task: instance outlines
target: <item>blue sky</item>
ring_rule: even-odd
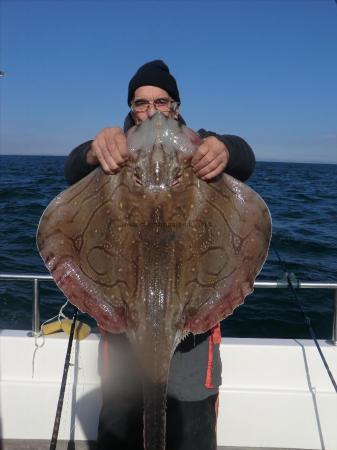
[[[7,73],[1,80],[1,154],[48,154],[63,155],[82,142],[94,137],[101,128],[108,126],[121,126],[128,110],[126,101],[128,81],[140,65],[152,59],[164,59],[178,82],[182,101],[181,112],[191,129],[205,128],[223,134],[236,134],[246,139],[254,149],[258,160],[266,160],[337,163],[337,3],[333,0],[318,0],[154,1],[91,1],[43,0],[7,1],[1,0],[1,69]]]

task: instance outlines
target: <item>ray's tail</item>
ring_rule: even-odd
[[[167,383],[154,383],[150,381],[146,381],[143,385],[144,399],[144,450],[165,450],[166,430],[166,405]]]

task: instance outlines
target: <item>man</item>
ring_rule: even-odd
[[[221,384],[221,365],[219,349],[220,331],[217,327],[201,335],[187,337],[178,347],[172,359],[169,379],[167,411],[167,450],[216,450],[216,414],[219,384]],[[143,122],[158,111],[185,124],[179,112],[180,98],[176,81],[163,61],[155,60],[141,66],[130,81],[128,91],[128,104],[131,109],[125,120],[124,128],[106,128],[99,132],[94,140],[84,143],[72,151],[65,164],[65,176],[70,184],[75,183],[100,165],[106,174],[113,174],[119,171],[128,160],[128,151],[125,133],[134,125]],[[103,387],[103,400],[98,433],[98,450],[142,450],[142,416],[141,389],[137,382],[137,367],[134,361],[130,347],[124,336],[105,334],[101,353],[108,356],[101,360]],[[204,139],[190,162],[197,176],[207,182],[224,171],[244,182],[254,170],[255,162],[253,151],[244,140],[236,136],[226,135],[221,136],[201,128],[198,133]]]

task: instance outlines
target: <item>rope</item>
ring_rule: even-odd
[[[34,379],[35,371],[35,360],[37,352],[37,351],[45,345],[45,336],[43,332],[43,326],[48,323],[56,319],[56,317],[61,325],[61,319],[68,319],[68,318],[63,312],[64,308],[66,307],[69,302],[68,299],[61,307],[59,313],[55,316],[46,320],[41,324],[39,333],[34,334],[35,344],[35,348],[33,353],[32,362],[32,379]],[[42,339],[42,343],[37,342],[41,339]]]
[[[278,260],[281,265],[283,270],[290,289],[295,299],[302,314],[304,321],[308,328],[309,333],[315,344],[320,356],[334,388],[337,394],[337,384],[327,362],[324,356],[319,344],[314,330],[311,324],[311,320],[306,314],[302,304],[297,294],[293,283],[294,281],[291,276],[285,263],[280,256],[276,248],[271,244],[271,247],[276,255]]]
[[[70,357],[75,328],[75,325],[78,313],[78,309],[76,307],[75,310],[72,321],[71,329],[69,337],[67,350],[64,367],[59,397],[54,424],[53,432],[49,450],[55,450],[56,448],[59,429],[62,411],[63,404],[66,385],[68,371],[70,363]]]
[[[58,314],[46,320],[41,324],[40,328],[40,332],[38,336],[43,335],[43,326],[48,323],[56,319],[58,319],[58,320],[61,325],[61,320],[64,319],[68,319],[68,317],[63,312],[66,306],[68,305],[69,301],[70,300],[66,300],[66,301],[61,307]]]
[[[38,350],[44,346],[45,342],[45,337],[43,334],[39,333],[39,334],[34,336],[35,344],[35,348],[33,353],[32,362],[32,379],[34,379],[35,373],[35,361],[36,355]],[[40,338],[42,338],[42,341],[39,345],[39,342],[38,342]],[[1,446],[0,449],[1,450]]]

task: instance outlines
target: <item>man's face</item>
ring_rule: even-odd
[[[153,102],[159,99],[170,99],[169,94],[164,90],[158,87],[152,86],[142,86],[135,90],[134,96],[132,101],[133,109],[132,113],[134,120],[136,124],[143,122],[154,114],[161,109],[156,109]],[[146,111],[135,111],[134,109],[135,102],[138,102],[142,100],[151,102]],[[165,115],[172,118],[177,118],[179,113],[177,108],[175,111],[160,111]]]

